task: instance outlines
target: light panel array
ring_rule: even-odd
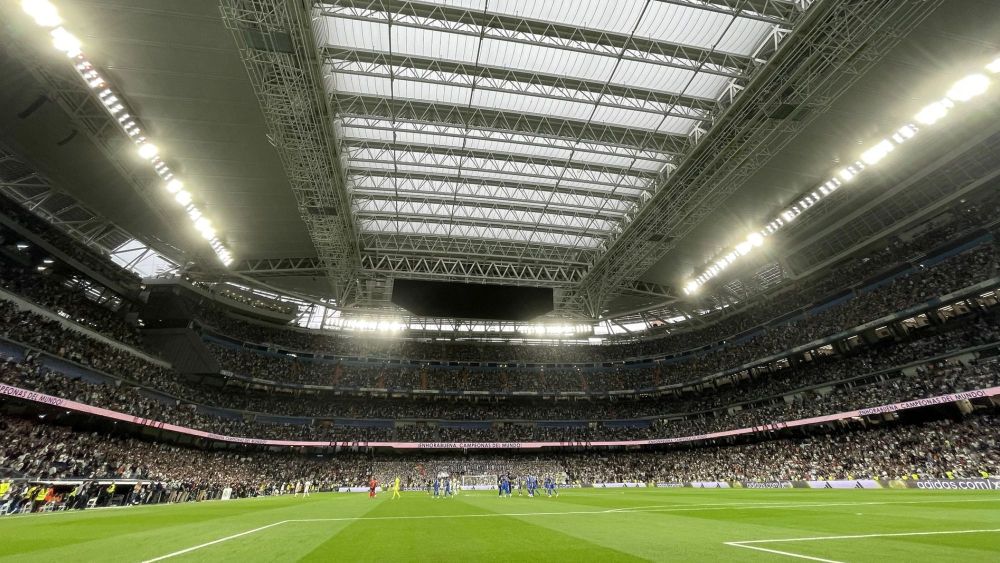
[[[879,141],[862,153],[855,162],[837,171],[835,175],[782,211],[762,229],[751,233],[741,242],[713,261],[701,274],[684,284],[684,293],[690,295],[696,293],[704,284],[715,278],[741,257],[747,255],[756,247],[762,246],[767,238],[775,234],[819,202],[846,184],[851,182],[868,168],[878,164],[897,148],[916,136],[922,127],[930,127],[945,117],[959,103],[967,102],[982,94],[990,87],[991,80],[986,74],[1000,74],[1000,57],[985,66],[986,73],[976,73],[965,77],[955,83],[942,99],[929,104],[916,113],[912,122],[903,125],[887,138]]]
[[[97,97],[105,109],[115,120],[119,127],[136,147],[137,154],[149,163],[177,204],[183,207],[194,227],[209,244],[220,261],[227,267],[233,263],[231,252],[219,239],[212,222],[194,203],[192,195],[163,159],[157,146],[146,137],[136,118],[128,112],[123,97],[116,93],[82,51],[82,42],[62,26],[63,22],[56,7],[48,0],[22,0],[21,7],[39,26],[48,30],[54,48],[63,53],[72,60],[75,70]]]

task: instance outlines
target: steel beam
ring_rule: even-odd
[[[325,2],[320,4],[324,16],[502,41],[582,53],[598,57],[610,57],[697,72],[701,72],[737,79],[746,77],[754,64],[753,60],[747,57],[697,47],[593,29],[587,29],[554,22],[532,20],[459,7],[404,0],[339,0],[334,3]]]
[[[269,135],[280,157],[304,222],[309,232],[318,256],[326,269],[338,302],[342,304],[350,301],[360,263],[360,252],[356,229],[350,211],[350,199],[335,140],[331,108],[322,81],[316,35],[326,29],[312,18],[311,3],[298,0],[222,0],[223,20],[232,33],[263,112]]]
[[[708,216],[779,150],[786,145],[908,32],[940,5],[941,1],[903,0],[896,2],[854,2],[830,0],[819,3],[810,10],[798,29],[783,42],[772,63],[762,68],[743,93],[701,140],[696,148],[658,188],[653,198],[639,212],[590,270],[581,288],[600,302],[606,301],[626,280],[637,279]]]

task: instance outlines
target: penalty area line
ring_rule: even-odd
[[[771,553],[796,558],[829,563],[843,563],[838,561],[805,555],[791,552],[762,547],[754,544],[788,543],[797,542],[810,542],[832,540],[904,537],[946,535],[987,533],[1000,533],[1000,528],[994,529],[949,530],[941,531],[911,532],[879,533],[832,536],[821,536],[735,541],[737,542],[723,542],[725,545]]]
[[[829,563],[844,563],[839,561],[815,557],[783,551],[745,544],[738,542],[724,542],[724,545],[748,549],[780,555],[796,558],[822,562]]]

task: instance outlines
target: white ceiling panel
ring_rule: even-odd
[[[710,123],[712,114],[701,120],[665,115],[685,108],[646,105],[647,112],[625,107],[636,101],[672,95],[705,100],[709,108],[728,90],[733,79],[690,67],[690,60],[633,60],[643,53],[623,52],[594,31],[687,46],[697,50],[745,57],[755,51],[772,30],[768,24],[693,7],[647,0],[422,0],[428,3],[587,30],[585,36],[557,37],[544,26],[517,29],[487,29],[481,36],[471,16],[451,22],[394,15],[391,27],[385,13],[354,11],[353,17],[381,20],[369,22],[327,14],[323,47],[376,52],[388,56],[406,56],[469,65],[466,75],[431,73],[418,69],[341,62],[338,71],[327,65],[327,86],[360,116],[368,109],[351,101],[351,94],[382,98],[378,117],[335,117],[345,148],[350,183],[362,231],[527,242],[594,248],[602,242],[598,234],[617,229],[653,188],[653,182],[676,157],[648,147],[680,145],[697,125]],[[531,73],[634,88],[634,98],[600,97],[590,93],[557,90],[544,78]],[[516,82],[476,81],[475,64],[527,73]],[[444,123],[425,123],[398,102],[434,102]],[[504,118],[494,121],[470,109],[498,110]],[[400,120],[384,115],[386,107],[400,107]],[[535,231],[539,224],[576,233]],[[371,215],[398,215],[409,216],[399,221]],[[330,4],[331,11],[351,12]]]

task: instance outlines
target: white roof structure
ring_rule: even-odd
[[[432,239],[437,257],[448,256],[545,266],[552,263],[577,270],[568,276],[543,274],[523,282],[574,282],[616,231],[620,232],[688,148],[709,127],[723,107],[722,100],[737,90],[760,60],[761,48],[785,34],[798,9],[790,2],[622,1],[447,0],[427,2],[339,1],[313,5],[312,36],[322,67],[322,86],[330,101],[336,146],[359,235],[363,268],[377,271],[387,257],[420,255]],[[502,256],[496,246],[471,254],[470,240],[504,243]],[[440,272],[434,268],[409,275],[435,276]]]

